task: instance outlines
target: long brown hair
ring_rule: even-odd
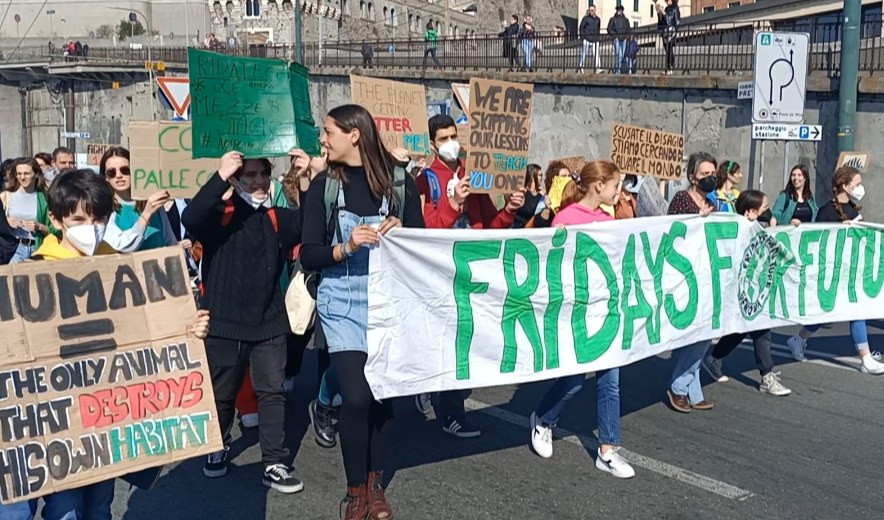
[[[792,182],[791,177],[792,172],[798,170],[802,175],[805,181],[802,190],[802,197],[805,202],[808,202],[814,198],[810,186],[810,180],[809,171],[807,167],[801,164],[797,164],[791,168],[788,181],[782,192],[794,200],[798,201],[798,194]]]
[[[5,191],[14,192],[20,188],[20,184],[16,175],[17,167],[22,165],[26,165],[31,167],[34,173],[35,178],[34,185],[34,191],[46,194],[49,190],[41,169],[35,159],[24,157],[13,160],[10,165],[9,182]]]
[[[587,163],[581,170],[579,174],[578,180],[572,180],[565,189],[560,210],[583,199],[587,194],[594,183],[599,182],[606,183],[615,178],[619,178],[620,174],[619,168],[612,162],[608,160],[595,160]]]
[[[349,104],[334,108],[327,114],[342,132],[348,133],[355,129],[359,129],[360,135],[357,145],[366,175],[370,191],[378,200],[386,196],[392,203],[391,205],[398,207],[403,201],[394,200],[393,186],[394,160],[381,141],[375,122],[368,110],[359,105]],[[343,165],[331,163],[330,170],[332,177],[337,178],[343,183],[347,182],[346,176]]]
[[[118,146],[108,148],[102,156],[99,163],[99,173],[104,180],[110,184],[110,183],[106,175],[106,164],[109,159],[113,157],[119,157],[124,158],[130,162],[130,172],[131,168],[130,152],[126,148]],[[140,200],[135,203],[136,212],[140,215],[146,207],[147,200]],[[119,213],[121,209],[121,206],[115,195],[114,200],[114,212]]]
[[[860,175],[860,171],[854,167],[848,166],[841,166],[835,171],[832,182],[833,192],[833,202],[834,208],[843,223],[851,219],[844,212],[842,203],[838,201],[837,196],[844,191],[843,186],[850,184],[853,179],[856,175]],[[863,208],[852,201],[854,200],[848,199],[848,205],[852,207],[858,214]]]
[[[293,164],[284,176],[280,180],[284,194],[289,201],[296,206],[300,208],[300,191],[298,174]]]

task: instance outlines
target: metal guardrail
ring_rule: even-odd
[[[505,38],[494,35],[479,35],[467,38],[440,38],[435,44],[418,39],[393,39],[311,42],[303,46],[304,63],[308,66],[365,67],[392,69],[483,70],[514,70],[560,72],[579,70],[584,55],[583,70],[616,71],[616,47],[623,40],[604,33],[588,42],[576,34],[537,33],[533,38]],[[684,25],[670,38],[664,38],[664,33],[654,28],[633,28],[631,36],[639,46],[635,62],[621,63],[620,71],[639,73],[657,73],[669,70],[683,74],[712,73],[751,73],[754,63],[754,41],[756,33],[763,30],[806,32],[811,36],[809,71],[833,75],[839,72],[841,23],[759,21],[755,22],[706,24],[701,26]],[[186,66],[187,48],[158,47],[137,49],[104,47],[91,48],[85,57],[48,56],[46,46],[39,49],[18,48],[10,60],[0,55],[0,64],[34,60],[38,57],[58,62],[137,63],[162,61],[172,66]],[[864,18],[861,26],[860,72],[884,72],[884,44],[882,18]],[[292,45],[221,48],[212,49],[228,55],[246,55],[290,60],[293,56]],[[671,42],[675,58],[674,68],[667,63],[667,48]]]

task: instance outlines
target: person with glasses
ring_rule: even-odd
[[[107,180],[115,195],[114,210],[107,225],[105,241],[119,252],[126,253],[176,245],[177,241],[165,211],[159,211],[171,200],[168,192],[164,191],[157,192],[144,201],[133,201],[132,196],[132,176],[129,151],[121,147],[111,147],[104,154],[99,163],[99,174]]]
[[[8,263],[13,264],[22,262],[30,258],[31,254],[42,244],[43,238],[51,233],[48,207],[47,186],[42,171],[35,161],[29,158],[20,158],[13,161],[10,167],[10,183],[5,191],[0,194],[0,201],[3,205],[4,212],[17,242],[16,251]]]

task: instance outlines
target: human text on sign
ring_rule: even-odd
[[[184,334],[196,314],[182,251],[178,247],[122,256],[118,255],[51,262],[33,262],[0,268],[0,334],[4,339],[0,354],[0,497],[6,504],[96,482],[212,452],[222,448],[204,344]]]

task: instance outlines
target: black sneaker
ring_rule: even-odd
[[[313,428],[315,440],[318,445],[324,448],[332,448],[336,446],[336,430],[333,424],[333,408],[325,406],[314,399],[308,406],[308,411]]]
[[[209,454],[203,469],[203,472],[206,477],[213,478],[218,478],[226,475],[228,467],[228,455],[229,447],[225,446],[223,450]]]
[[[268,487],[279,491],[283,493],[290,494],[299,492],[303,490],[304,486],[303,482],[296,478],[293,473],[293,468],[290,468],[283,464],[273,464],[275,465],[266,466],[263,475],[263,484]]]
[[[445,420],[443,424],[443,430],[444,432],[459,438],[475,438],[481,436],[481,430],[470,425],[464,418],[460,419],[456,419],[449,416]]]

